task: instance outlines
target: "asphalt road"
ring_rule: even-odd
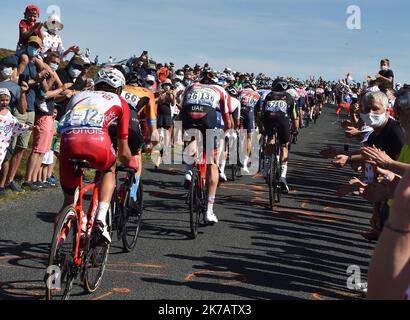
[[[329,160],[322,159],[318,152],[327,145],[343,145],[345,140],[339,128],[333,109],[327,108],[315,126],[303,130],[297,145],[292,147],[288,178],[292,190],[274,212],[268,209],[268,193],[263,179],[258,175],[223,184],[218,192],[215,212],[221,221],[216,225],[202,228],[196,240],[189,240],[189,216],[185,201],[186,192],[182,187],[182,166],[166,166],[156,171],[149,164],[142,175],[145,188],[145,206],[143,228],[135,251],[128,254],[123,253],[119,242],[115,242],[111,249],[108,268],[100,288],[94,295],[85,295],[80,287],[73,299],[134,299],[138,300],[153,299],[225,300],[258,299],[312,299],[317,300],[340,299],[361,299],[358,294],[347,289],[347,268],[351,265],[360,266],[365,281],[368,265],[374,246],[361,238],[360,233],[368,229],[371,212],[370,206],[359,197],[349,196],[341,200],[334,195],[339,185],[348,180],[353,174],[349,169],[337,170],[329,166]],[[0,212],[0,299],[44,299],[44,274],[52,235],[54,215],[59,208],[62,198],[60,191],[55,189],[33,194],[27,198],[11,202],[1,203]]]

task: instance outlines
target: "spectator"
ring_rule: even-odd
[[[87,87],[87,82],[84,77],[85,61],[79,56],[74,56],[70,61],[65,68],[57,71],[58,79],[60,79],[63,84],[67,90],[61,93],[56,99],[60,109],[61,114],[60,115],[64,114],[68,103],[73,95]]]
[[[376,77],[379,81],[384,82],[386,82],[392,85],[393,87],[394,81],[394,74],[393,72],[390,68],[390,60],[386,58],[386,59],[381,60],[380,65],[381,69]]]
[[[53,174],[54,167],[59,154],[58,145],[58,137],[57,130],[60,123],[56,120],[58,113],[57,107],[53,110],[54,128],[54,134],[52,143],[51,148],[44,156],[38,180],[44,184],[48,184],[51,186],[56,186],[57,180]]]
[[[62,58],[66,57],[69,53],[73,53],[78,54],[80,50],[78,46],[72,46],[66,51],[64,47],[62,39],[59,33],[65,27],[61,22],[60,17],[56,15],[51,15],[48,19],[47,23],[45,24],[46,30],[44,33],[43,43],[43,47],[40,55],[44,58],[51,52],[57,52]]]
[[[12,115],[9,109],[9,104],[11,100],[11,95],[8,89],[4,88],[0,88],[0,121],[2,124],[0,127],[0,166],[1,170],[0,179],[0,197],[7,195],[6,194],[5,185],[8,169],[8,164],[11,152],[9,147],[13,137],[29,130],[29,126],[21,123]],[[27,83],[23,82],[21,86],[20,94],[20,101],[23,114],[27,108],[26,93],[29,88]]]
[[[34,62],[35,56],[30,56],[26,67],[22,74],[29,86],[29,90],[26,94],[27,106],[27,112],[21,114],[18,110],[14,110],[14,115],[20,123],[25,124],[29,126],[33,126],[35,118],[35,104],[41,87],[45,91],[47,91],[45,80],[49,74],[47,71],[38,69],[38,65]],[[19,189],[14,182],[15,176],[25,152],[28,147],[31,136],[31,131],[28,131],[14,139],[12,145],[13,153],[8,174],[6,181],[6,185],[14,191],[19,191]],[[43,45],[38,37],[30,37],[29,42],[35,41],[39,46]]]
[[[169,70],[167,65],[165,66],[161,65],[163,64],[158,64],[157,67],[158,72],[158,76],[157,77],[160,83],[162,83],[168,78],[169,74]]]
[[[45,99],[47,105],[48,111],[45,113],[38,109],[36,113],[34,130],[33,131],[33,143],[31,155],[28,160],[25,181],[22,186],[33,190],[36,189],[46,187],[42,182],[38,180],[39,174],[41,167],[43,156],[50,150],[54,134],[54,119],[53,117],[55,105],[55,98],[63,93],[66,89],[57,78],[57,74],[53,73],[48,76],[46,80]],[[59,65],[61,61],[60,56],[56,53],[50,53],[46,59],[46,64],[50,66],[53,65]]]
[[[43,23],[37,21],[40,15],[40,10],[38,6],[30,5],[26,7],[24,15],[24,19],[20,21],[19,26],[19,35],[20,35],[17,47],[16,53],[19,57],[27,49],[28,41],[31,36],[39,36],[42,40],[43,36],[41,29],[44,25]]]

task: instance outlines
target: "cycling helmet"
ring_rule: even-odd
[[[122,72],[115,68],[110,67],[106,67],[99,70],[97,74],[94,79],[94,82],[96,86],[101,83],[105,83],[109,85],[115,89],[122,88],[125,86],[126,82],[125,78]]]
[[[231,96],[237,96],[238,92],[236,89],[237,88],[232,87],[230,88],[228,88],[227,91]]]
[[[204,70],[201,75],[199,80],[201,83],[206,82],[208,83],[209,82],[213,84],[218,84],[218,80],[219,80],[217,75],[215,71],[211,70]]]
[[[255,91],[256,91],[257,88],[250,82],[248,81],[244,83],[243,87],[244,89],[249,88]]]
[[[286,91],[288,88],[288,84],[286,80],[282,78],[278,78],[274,80],[272,84],[272,90],[275,91]]]

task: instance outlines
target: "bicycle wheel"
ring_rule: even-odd
[[[88,250],[86,255],[85,264],[84,287],[88,293],[92,293],[96,291],[101,284],[104,273],[107,263],[110,244],[101,243],[101,240],[96,236],[95,232],[92,231],[88,246]],[[109,231],[112,239],[112,226],[111,219],[112,213],[110,207],[107,217],[107,223],[109,227]]]
[[[190,227],[192,240],[196,238],[198,234],[199,223],[200,207],[201,206],[199,193],[200,193],[199,173],[197,169],[194,169],[190,189],[189,205],[190,217]]]
[[[122,240],[124,248],[126,252],[131,252],[135,248],[138,238],[140,230],[142,218],[143,206],[143,185],[141,180],[140,182],[138,192],[138,210],[132,210],[125,208],[121,206],[121,212],[124,216],[124,223],[122,235]],[[128,194],[127,198],[130,196]]]
[[[53,236],[52,244],[49,258],[47,271],[48,275],[46,283],[46,300],[68,300],[70,296],[70,292],[77,274],[74,264],[74,253],[77,240],[77,232],[78,228],[77,221],[77,215],[75,210],[71,205],[63,210]],[[51,280],[51,272],[57,277]]]

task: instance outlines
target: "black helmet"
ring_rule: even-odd
[[[272,84],[272,90],[275,91],[286,91],[288,88],[288,84],[287,80],[286,80],[282,78],[278,78],[274,80]]]
[[[140,75],[139,74],[135,72],[132,72],[127,74],[126,79],[127,84],[132,85],[136,85],[142,87],[144,86],[144,82]]]
[[[204,71],[203,71],[200,77],[200,80],[198,80],[202,83],[209,84],[207,83],[214,84],[218,84],[218,78],[216,72],[212,70],[206,70]]]

